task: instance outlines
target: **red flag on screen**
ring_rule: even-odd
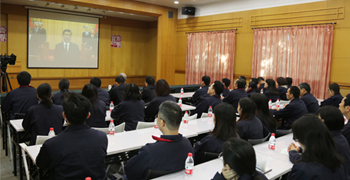
[[[95,27],[94,33],[97,33],[98,31],[99,25],[97,23]]]
[[[29,24],[30,28],[33,28],[33,23],[31,18],[29,18]]]

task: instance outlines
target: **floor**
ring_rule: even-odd
[[[10,161],[10,157],[5,155],[5,151],[2,146],[2,136],[0,139],[1,148],[0,149],[0,179],[3,180],[18,180],[20,179],[19,176],[14,176],[12,172],[13,170],[12,166],[12,162]],[[2,134],[1,129],[0,127],[0,134]]]

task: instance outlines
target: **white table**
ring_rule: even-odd
[[[186,92],[182,94],[180,93],[171,93],[170,95],[174,96],[176,98],[191,98],[195,92]]]
[[[181,108],[183,112],[184,111],[189,111],[194,110],[197,108],[195,106],[191,106],[186,104],[182,104]]]
[[[180,126],[180,130],[183,129],[189,130],[198,133],[196,134],[201,134],[208,133],[213,130],[215,125],[214,126],[213,120],[212,118],[206,117],[207,118],[203,118],[192,120],[188,120],[190,121],[186,124],[182,122]]]

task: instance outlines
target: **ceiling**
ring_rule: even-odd
[[[176,8],[181,8],[183,6],[187,6],[185,5],[192,6],[204,4],[215,2],[222,1],[226,1],[228,0],[176,0],[177,1],[179,2],[179,4],[175,4],[174,2],[175,0],[136,0],[137,1],[148,3],[160,5]]]

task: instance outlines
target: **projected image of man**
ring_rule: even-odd
[[[43,25],[43,23],[35,20],[33,24],[34,26],[32,29],[29,40],[31,45],[30,52],[31,55],[38,55],[39,53],[39,47],[41,47],[46,41],[46,29],[42,27]]]
[[[80,61],[80,53],[79,46],[71,41],[72,35],[72,31],[69,29],[65,29],[62,34],[63,40],[63,42],[56,44],[55,50],[54,59],[56,62],[61,62],[60,64],[63,66],[67,65],[65,63],[65,62],[69,62],[69,64],[74,65],[78,64]]]

